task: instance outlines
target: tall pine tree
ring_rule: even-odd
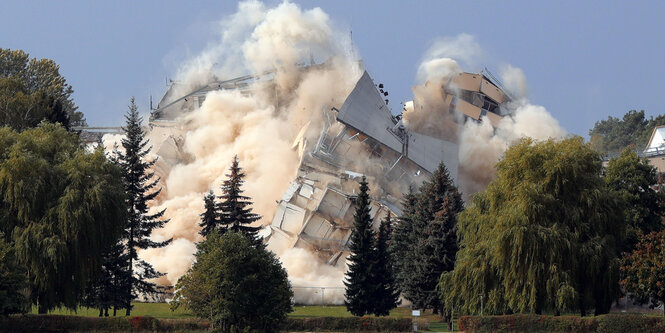
[[[443,307],[436,289],[441,273],[453,270],[458,247],[456,235],[457,214],[463,210],[463,201],[445,166],[441,163],[428,181],[423,184],[415,202],[412,197],[408,203],[416,207],[405,207],[405,218],[401,223],[410,222],[411,226],[403,226],[399,227],[409,230],[404,239],[396,239],[396,243],[411,243],[406,249],[407,253],[403,258],[397,259],[402,262],[396,266],[401,270],[398,274],[401,290],[407,299],[411,301],[415,307],[425,309],[433,309],[436,313]],[[396,236],[403,238],[402,229]]]
[[[261,218],[261,216],[252,212],[250,197],[244,196],[242,188],[244,181],[245,174],[239,166],[238,158],[236,154],[230,168],[230,173],[226,175],[228,179],[224,181],[221,188],[223,193],[220,197],[221,201],[218,206],[219,218],[219,224],[222,234],[226,229],[237,232],[240,231],[246,236],[253,240],[255,244],[263,244],[257,235],[259,227],[252,227],[251,224]]]
[[[158,272],[148,263],[139,259],[137,250],[141,249],[158,248],[168,245],[172,239],[157,243],[149,238],[155,228],[160,228],[169,221],[162,218],[166,210],[159,211],[153,214],[148,214],[148,202],[156,197],[161,192],[161,188],[156,188],[159,180],[150,169],[157,160],[147,161],[146,157],[151,150],[145,137],[145,133],[141,126],[142,119],[139,115],[133,96],[126,117],[126,124],[123,128],[126,137],[122,141],[123,151],[119,152],[118,161],[123,169],[128,211],[127,224],[125,232],[125,242],[128,259],[127,265],[130,278],[126,287],[132,298],[139,294],[150,295],[156,295],[162,291],[154,282],[148,281],[164,275]],[[126,315],[129,316],[131,311],[131,304],[127,303],[126,308]]]
[[[381,223],[379,231],[377,235],[375,251],[375,265],[372,273],[375,286],[375,294],[373,298],[373,308],[372,313],[378,316],[385,316],[389,315],[390,310],[394,309],[399,303],[399,292],[395,281],[394,272],[392,265],[393,260],[389,252],[388,247],[391,242],[392,226],[391,214],[390,211]]]
[[[201,221],[199,224],[202,228],[200,232],[199,232],[201,236],[206,237],[211,232],[217,229],[219,221],[218,216],[217,206],[215,201],[216,197],[211,190],[207,195],[204,196],[204,205],[205,211],[201,215]]]
[[[390,250],[393,260],[393,265],[395,273],[395,278],[398,286],[402,292],[406,292],[404,287],[410,278],[411,273],[414,269],[416,259],[415,252],[416,239],[413,230],[415,222],[416,206],[418,199],[418,194],[414,192],[412,187],[409,187],[409,191],[404,196],[402,203],[402,214],[399,218],[391,239]]]
[[[349,246],[351,253],[347,260],[348,266],[347,279],[344,283],[346,287],[345,302],[348,311],[355,316],[361,316],[373,312],[373,299],[375,292],[375,283],[372,272],[374,265],[375,258],[374,247],[375,237],[374,232],[371,227],[372,221],[370,214],[371,209],[368,184],[364,176],[361,181],[358,196],[356,200],[356,209],[354,215],[354,224]]]

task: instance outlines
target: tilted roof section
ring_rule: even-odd
[[[350,94],[345,101],[337,116],[338,120],[358,130],[398,152],[402,152],[402,143],[390,130],[394,125],[392,114],[374,84],[368,73],[365,71]]]
[[[458,157],[458,144],[442,140],[411,131],[406,132],[405,141],[393,133],[392,129],[396,123],[391,113],[374,84],[368,73],[364,72],[351,93],[345,101],[337,116],[337,120],[355,129],[387,146],[406,157],[427,171],[434,172],[441,161],[445,161],[453,179],[457,177]]]

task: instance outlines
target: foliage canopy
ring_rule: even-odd
[[[618,294],[618,247],[622,240],[624,229],[623,210],[615,192],[608,189],[602,177],[601,156],[578,136],[560,141],[551,140],[542,142],[524,139],[506,151],[505,156],[497,165],[497,177],[485,190],[476,194],[470,206],[460,215],[459,226],[460,249],[454,271],[441,276],[440,291],[447,304],[464,313],[479,313],[482,296],[487,313],[533,312],[538,314],[545,310],[560,311],[576,308],[584,315],[588,308],[595,308],[596,314],[607,313],[612,302]]]
[[[18,133],[6,127],[0,128],[0,216],[0,229],[13,244],[18,261],[27,268],[31,302],[39,305],[40,313],[61,305],[71,308],[76,307],[88,282],[97,272],[102,251],[116,240],[123,226],[117,222],[124,218],[124,193],[120,169],[108,161],[100,150],[90,153],[81,146],[76,135],[69,132],[59,125],[43,124],[38,127]]]
[[[225,332],[233,328],[268,332],[278,331],[281,325],[286,319],[288,313],[292,311],[291,299],[293,295],[285,270],[273,253],[268,251],[262,246],[255,246],[251,240],[240,232],[228,231],[221,236],[219,230],[208,234],[207,239],[198,245],[195,262],[185,275],[180,278],[176,286],[176,292],[173,307],[184,306],[200,317],[210,319],[213,326]]]

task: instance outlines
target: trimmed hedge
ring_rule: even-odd
[[[554,316],[538,315],[518,314],[516,315],[490,316],[461,316],[458,321],[460,330],[468,333],[493,332],[556,332],[589,333],[595,332],[602,333],[626,332],[647,333],[665,332],[665,318],[635,314],[610,314],[584,318],[577,316]]]
[[[338,332],[342,331],[347,332],[408,332],[412,330],[412,320],[409,318],[399,318],[401,319],[389,318],[359,317],[322,317],[318,318],[288,318],[283,328],[286,331],[334,331]]]
[[[37,315],[28,314],[24,315],[15,315],[7,317],[0,317],[0,332],[55,332],[88,331],[125,332],[156,331],[168,332],[170,331],[193,330],[203,330],[209,327],[209,322],[196,319],[157,319],[149,316],[123,317],[91,317],[60,315]]]
[[[19,333],[38,332],[65,332],[90,331],[113,332],[131,332],[154,331],[164,332],[196,330],[207,330],[210,325],[208,321],[196,319],[159,319],[147,316],[141,317],[89,317],[62,315],[39,315],[27,314],[25,315],[14,315],[7,317],[0,317],[0,332],[15,332]],[[291,331],[381,332],[407,332],[412,330],[412,321],[408,318],[397,319],[393,318],[353,317],[324,317],[320,318],[288,318],[282,330]],[[419,323],[419,328],[424,328],[423,323]]]

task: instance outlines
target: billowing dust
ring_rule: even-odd
[[[328,15],[318,8],[306,10],[286,1],[271,9],[256,0],[239,3],[237,12],[219,23],[219,38],[200,54],[183,65],[178,74],[180,96],[209,82],[254,73],[274,71],[272,79],[255,83],[249,93],[226,90],[209,92],[200,108],[180,117],[176,124],[183,137],[171,146],[180,146],[181,152],[156,146],[151,157],[161,156],[154,168],[161,181],[163,192],[151,205],[153,212],[166,208],[167,226],[152,233],[156,241],[173,237],[173,243],[164,248],[141,251],[140,256],[166,275],[158,282],[173,285],[191,266],[199,237],[199,215],[203,210],[202,196],[212,189],[218,195],[233,156],[237,154],[246,174],[245,193],[253,199],[253,210],[264,217],[259,223],[266,225],[270,223],[279,199],[295,176],[304,150],[303,142],[315,142],[321,128],[323,111],[341,105],[363,72],[347,34],[338,32]],[[459,143],[460,174],[458,183],[466,195],[483,188],[494,176],[494,164],[513,141],[524,135],[540,139],[566,135],[555,119],[542,107],[529,104],[525,97],[525,81],[520,69],[506,66],[503,79],[518,97],[508,108],[509,116],[504,118],[495,130],[488,121],[469,122],[446,129],[444,133],[454,133]],[[449,110],[441,95],[442,88],[455,94],[455,86],[445,86],[450,77],[462,70],[455,58],[466,64],[472,63],[480,49],[472,35],[461,35],[437,41],[426,55],[416,74],[421,83],[414,88],[414,99],[419,108],[414,110],[414,102],[407,102],[403,120],[409,129],[436,137],[450,116],[458,125],[464,121]],[[319,262],[315,255],[303,249],[293,248],[279,253],[300,303],[320,303],[319,289],[305,287],[337,287],[326,291],[326,302],[342,303],[344,270]],[[164,134],[156,127],[148,134],[154,146],[164,141]],[[107,135],[104,146],[109,150],[120,137]]]

